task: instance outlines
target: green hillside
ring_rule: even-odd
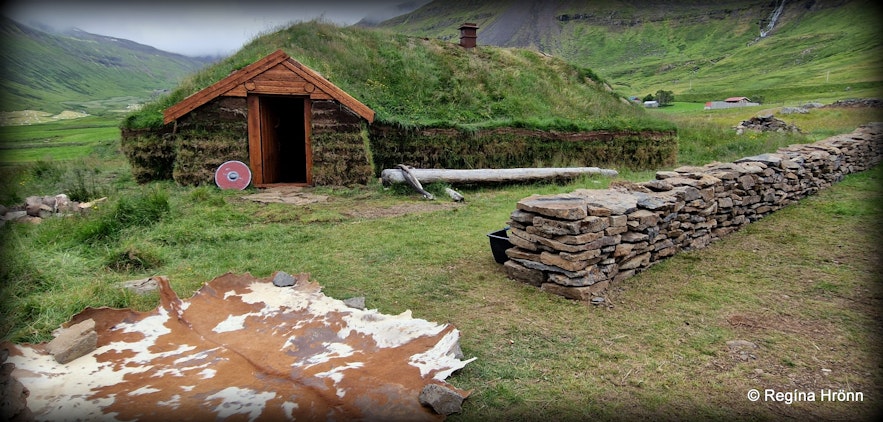
[[[560,59],[528,50],[487,47],[467,51],[452,42],[407,36],[383,30],[344,27],[309,21],[260,37],[229,58],[197,74],[170,95],[130,116],[126,123],[130,128],[161,125],[162,110],[204,87],[278,49],[310,67],[375,111],[377,120],[407,126],[452,126],[482,128],[505,126],[575,129],[622,128],[670,128],[671,124],[649,117],[643,109],[627,103],[624,99],[609,91],[609,87],[589,69],[571,65]]]
[[[687,0],[671,1],[656,0],[636,2],[621,0],[551,2],[506,0],[483,2],[476,8],[469,0],[433,1],[415,12],[381,23],[382,27],[413,35],[450,40],[457,39],[459,23],[470,21],[479,24],[479,44],[533,48],[562,58],[577,65],[590,67],[624,95],[644,95],[661,89],[673,91],[680,100],[705,101],[731,95],[759,96],[769,101],[798,97],[850,95],[850,91],[879,89],[883,84],[883,43],[879,24],[881,16],[875,2],[863,0],[827,1],[786,1],[773,29],[766,37],[760,39],[760,30],[768,25],[779,2],[744,0],[707,2]]]
[[[0,111],[11,111],[31,109],[54,113],[66,110],[86,111],[91,113],[103,111],[101,105],[89,103],[119,97],[127,98],[134,102],[146,100],[157,93],[174,87],[182,78],[204,66],[204,62],[197,59],[165,52],[133,42],[76,31],[66,34],[52,34],[28,27],[3,17],[0,21],[0,60],[2,68]]]

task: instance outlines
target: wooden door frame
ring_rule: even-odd
[[[304,144],[306,159],[306,183],[266,183],[263,174],[263,156],[261,122],[262,122],[261,99],[264,95],[249,93],[247,97],[247,113],[249,164],[252,174],[252,184],[256,187],[289,186],[311,186],[313,178],[312,170],[313,162],[311,143],[311,101],[309,97],[293,96],[292,101],[299,97],[303,102],[304,136]]]

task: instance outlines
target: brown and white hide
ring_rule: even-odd
[[[10,346],[9,361],[16,365],[13,375],[31,391],[27,401],[37,420],[249,420],[436,420],[444,418],[418,402],[420,391],[431,382],[449,387],[443,380],[471,361],[457,358],[459,332],[453,326],[412,318],[409,310],[399,315],[385,315],[373,310],[354,309],[321,293],[321,288],[304,275],[294,287],[275,287],[270,278],[259,279],[249,275],[226,274],[207,283],[189,300],[178,299],[165,278],[159,277],[161,304],[151,312],[91,307],[73,317],[67,326],[89,318],[95,320],[98,336],[97,350],[62,365],[45,351],[45,344]]]

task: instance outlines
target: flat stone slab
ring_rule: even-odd
[[[573,194],[564,194],[560,195],[536,195],[523,199],[517,203],[517,209],[534,213],[546,216],[568,220],[580,220],[588,216],[586,205],[586,201],[581,197]]]
[[[46,345],[46,349],[55,359],[59,364],[65,364],[89,353],[96,349],[98,336],[94,329],[96,325],[94,319],[87,319],[69,327],[59,330],[57,336]]]
[[[262,203],[280,203],[292,205],[305,205],[315,203],[325,202],[329,199],[327,195],[321,195],[305,192],[302,188],[294,187],[279,187],[275,188],[269,188],[257,193],[243,196],[242,198],[250,201]]]
[[[158,284],[156,280],[152,277],[148,278],[134,280],[131,280],[120,283],[120,287],[127,289],[138,295],[143,295],[158,290]]]
[[[750,162],[760,162],[769,165],[779,165],[784,157],[780,154],[772,153],[765,153],[763,154],[747,157],[742,158],[735,161],[735,163]]]
[[[584,199],[589,206],[609,209],[613,215],[618,215],[627,214],[637,210],[637,197],[632,193],[628,193],[616,190],[600,190],[580,189],[573,192]]]

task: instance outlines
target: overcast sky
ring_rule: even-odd
[[[260,34],[296,22],[321,18],[342,25],[351,25],[365,17],[388,18],[401,13],[399,6],[405,3],[426,4],[428,0],[223,0],[208,1],[200,0],[13,0],[5,2],[2,8],[3,14],[12,19],[25,24],[41,23],[60,30],[74,28],[92,33],[126,39],[167,51],[193,56],[202,55],[230,54]]]

